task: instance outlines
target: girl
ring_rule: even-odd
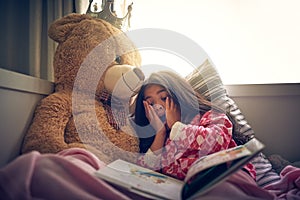
[[[136,99],[136,107],[134,115],[134,122],[136,123],[137,133],[140,139],[140,153],[146,153],[139,157],[138,164],[156,170],[161,170],[161,172],[179,179],[184,179],[188,170],[192,163],[200,157],[222,150],[233,147],[237,145],[232,138],[233,125],[225,113],[213,106],[198,93],[193,90],[186,80],[175,73],[170,71],[161,71],[156,73],[152,73],[143,85]],[[255,179],[256,174],[253,165],[249,163],[243,168]]]

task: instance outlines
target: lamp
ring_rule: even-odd
[[[89,0],[89,5],[87,10],[86,13],[87,14],[93,17],[102,19],[109,22],[110,23],[116,27],[122,30],[125,30],[130,27],[130,20],[132,8],[132,2],[127,8],[127,12],[125,16],[121,18],[117,16],[116,12],[114,10],[114,0],[102,0],[101,11],[98,10],[100,10],[96,1],[93,4],[93,0]],[[127,25],[126,23],[127,21]]]

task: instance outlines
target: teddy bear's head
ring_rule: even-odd
[[[91,89],[96,95],[100,95],[104,90],[111,92],[115,91],[116,95],[125,95],[126,91],[131,92],[137,89],[144,77],[141,71],[138,67],[142,64],[139,52],[135,48],[132,42],[123,32],[104,20],[94,18],[84,14],[77,14],[73,13],[55,21],[50,27],[48,33],[50,38],[58,43],[54,58],[55,91],[68,90],[72,90],[76,81],[80,86],[80,90],[87,92]],[[97,86],[93,88],[91,85],[96,82]]]
[[[128,108],[130,109],[131,98],[136,93],[143,81],[144,76],[140,68],[141,62],[140,54],[131,40],[125,33],[111,24],[101,19],[94,18],[88,15],[72,13],[54,21],[48,29],[48,33],[49,37],[58,43],[54,57],[55,94],[51,95],[47,100],[52,102],[48,103],[55,114],[54,118],[58,118],[47,133],[51,138],[49,143],[54,144],[60,149],[75,147],[83,147],[88,149],[95,153],[102,160],[108,162],[118,158],[123,158],[134,159],[138,150],[138,140],[130,126],[128,115]],[[53,109],[53,100],[61,109]],[[57,138],[57,132],[62,133]],[[46,152],[53,152],[51,149]],[[61,125],[56,121],[62,122]],[[49,112],[46,117],[49,118]]]

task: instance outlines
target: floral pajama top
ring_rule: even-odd
[[[143,166],[163,173],[179,179],[184,179],[190,166],[200,157],[222,150],[237,146],[232,137],[232,131],[233,127],[231,122],[225,114],[212,111],[208,111],[201,117],[200,115],[196,115],[189,125],[187,125],[177,121],[172,127],[169,138],[167,138],[162,154],[156,155],[149,150],[146,154],[140,156],[137,163]],[[254,167],[251,163],[249,163],[243,168],[248,171],[252,178],[255,180],[256,174]]]

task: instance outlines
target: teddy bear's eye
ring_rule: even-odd
[[[122,60],[121,56],[116,56],[116,57],[115,61],[119,64],[121,64]]]

